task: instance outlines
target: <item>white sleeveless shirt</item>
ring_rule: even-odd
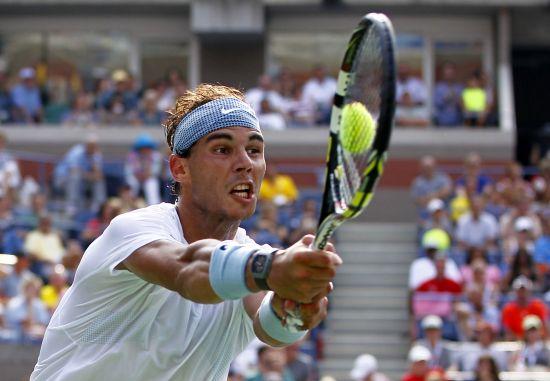
[[[139,248],[155,240],[171,240],[186,245],[175,205],[163,203],[117,216],[102,235],[92,243],[85,253],[76,273],[75,281],[63,297],[48,326],[37,363],[31,377],[31,381],[64,381],[129,380],[136,381],[201,380],[226,381],[231,361],[255,338],[252,322],[244,309],[242,300],[227,301],[217,304],[199,304],[185,299],[175,292],[143,280],[129,271],[114,268]],[[244,243],[251,243],[244,230],[239,228],[235,240]]]

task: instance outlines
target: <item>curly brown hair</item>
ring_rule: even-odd
[[[226,97],[233,97],[244,101],[244,96],[242,92],[237,89],[221,85],[205,84],[200,84],[195,90],[187,90],[185,94],[181,96],[177,99],[175,107],[169,111],[170,115],[162,125],[165,131],[166,141],[173,153],[173,140],[177,127],[185,115],[200,106],[213,100]],[[189,152],[188,150],[183,156],[187,156]]]

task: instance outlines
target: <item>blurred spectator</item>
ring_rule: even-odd
[[[48,206],[48,199],[44,191],[39,193],[35,193],[31,198],[31,202],[30,207],[26,208],[25,207],[21,207],[16,210],[15,216],[17,225],[27,230],[31,230],[37,227],[38,225],[39,218],[41,215],[49,213]]]
[[[294,381],[292,374],[286,366],[286,359],[284,349],[271,347],[263,345],[258,350],[258,373],[256,376],[247,378],[246,381]]]
[[[286,106],[285,107],[287,114],[291,121],[291,125],[297,127],[307,127],[312,126],[315,122],[315,107],[311,103],[304,99],[303,94],[303,89],[297,85],[294,89],[291,97],[285,99]]]
[[[318,66],[313,69],[312,76],[304,85],[302,96],[305,102],[315,109],[315,120],[317,124],[328,124],[330,121],[330,113],[335,92],[336,92],[337,83],[335,79],[327,75],[325,66]]]
[[[415,346],[411,348],[408,354],[409,368],[407,372],[403,376],[401,380],[404,381],[427,381],[427,375],[430,370],[429,366],[429,362],[431,359],[431,354],[429,350],[423,346],[419,345],[415,345]]]
[[[533,258],[530,252],[524,248],[520,248],[513,257],[509,270],[504,279],[504,283],[503,285],[505,290],[509,290],[512,286],[514,281],[520,276],[524,276],[532,282],[535,289],[538,289],[540,286],[539,278]]]
[[[533,282],[525,276],[521,275],[513,281],[512,287],[515,292],[516,296],[515,300],[510,301],[505,304],[502,310],[502,322],[506,339],[511,340],[517,340],[522,338],[524,334],[522,323],[526,315],[537,315],[541,321],[544,328],[544,336],[546,332],[546,323],[548,316],[547,308],[543,301],[532,296]]]
[[[21,183],[21,177],[17,161],[10,152],[6,148],[8,142],[7,137],[3,132],[0,132],[0,194],[8,196],[15,200],[15,195]]]
[[[284,101],[281,95],[275,90],[271,76],[264,74],[258,78],[258,83],[257,87],[252,88],[247,91],[245,95],[245,100],[249,103],[256,113],[257,115],[261,115],[264,108],[266,113],[270,112],[279,113],[284,112]]]
[[[96,135],[89,135],[84,144],[78,144],[72,147],[54,169],[54,181],[57,188],[65,190],[65,195],[67,202],[67,213],[73,217],[85,205],[86,198],[90,197],[91,204],[90,209],[96,211],[106,198],[106,186],[103,173],[103,158]]]
[[[166,112],[158,110],[157,106],[158,100],[158,92],[152,89],[145,90],[139,109],[138,114],[139,122],[145,125],[155,126],[159,126],[163,120],[166,115]]]
[[[441,126],[457,126],[462,124],[461,102],[461,98],[463,87],[456,79],[456,66],[454,63],[446,62],[442,68],[442,80],[436,83],[434,91],[434,117],[436,125]]]
[[[48,284],[42,287],[40,291],[40,298],[48,310],[50,315],[52,315],[69,286],[67,282],[67,275],[63,266],[61,265],[56,265],[49,274],[48,279]]]
[[[5,314],[5,318],[7,327],[16,333],[17,342],[22,343],[32,343],[39,342],[43,336],[50,317],[45,306],[39,298],[39,292],[42,282],[34,276],[24,277],[21,283],[21,288],[18,295],[8,302]]]
[[[446,269],[447,263],[454,263],[452,260],[448,258],[446,252],[440,251],[434,256],[435,272],[435,276],[420,283],[416,290],[420,292],[450,293],[456,295],[460,295],[462,291],[461,282],[450,278]],[[451,268],[456,269],[456,264]]]
[[[100,119],[103,124],[120,126],[129,125],[134,125],[139,124],[137,110],[127,108],[125,103],[124,96],[116,92],[115,94],[111,95],[105,109],[100,110]]]
[[[121,69],[113,71],[111,78],[114,85],[114,89],[112,89],[108,97],[107,102],[103,106],[109,108],[109,104],[113,105],[115,102],[120,103],[124,110],[135,110],[138,105],[138,98],[137,93],[133,87],[133,79],[129,73]]]
[[[421,326],[424,332],[425,338],[417,341],[415,345],[420,345],[428,349],[431,353],[431,357],[428,361],[429,368],[438,368],[447,369],[451,364],[451,352],[446,348],[445,343],[442,339],[443,320],[438,316],[434,315],[428,315],[422,319]]]
[[[417,289],[421,284],[434,278],[436,275],[435,257],[438,252],[444,252],[449,248],[450,242],[447,233],[439,229],[432,229],[425,233],[422,240],[422,246],[424,250],[425,256],[414,260],[411,264],[409,272],[409,288],[413,290]],[[462,279],[458,268],[455,262],[446,256],[445,267],[445,277],[457,283],[461,283]]]
[[[492,329],[497,333],[500,329],[500,312],[493,299],[484,295],[486,289],[476,283],[468,287],[465,292],[466,296],[466,300],[458,304],[456,308],[456,312],[458,319],[458,324],[461,341],[471,341],[475,339],[478,332],[476,330],[481,323],[486,323],[491,325]]]
[[[85,227],[81,234],[81,240],[83,244],[84,248],[87,248],[94,240],[100,236],[107,227],[113,218],[120,214],[120,204],[115,201],[111,200],[106,200],[101,206],[96,216],[87,222]]]
[[[353,368],[350,372],[350,376],[353,381],[389,381],[388,377],[382,373],[378,372],[378,363],[375,357],[369,354],[362,354],[355,359]]]
[[[12,115],[14,111],[15,106],[10,92],[8,86],[8,79],[5,70],[5,65],[4,61],[0,61],[0,125],[5,124],[12,122]]]
[[[531,185],[535,193],[535,201],[537,205],[537,210],[542,211],[550,205],[550,158],[546,157],[540,161],[538,167],[539,171],[539,175],[534,177],[532,180]]]
[[[543,371],[547,371],[550,364],[550,353],[541,334],[543,327],[542,323],[539,317],[535,315],[528,315],[523,318],[522,325],[524,336],[521,349],[512,359],[512,364],[511,368],[516,371],[534,370]]]
[[[415,103],[411,94],[407,91],[402,94],[401,99],[395,111],[395,121],[396,125],[404,127],[426,127],[430,124],[429,111],[427,105],[423,103]]]
[[[466,253],[466,263],[460,269],[465,285],[468,286],[472,284],[480,284],[481,282],[487,287],[499,287],[502,279],[502,274],[500,269],[497,265],[489,264],[486,251],[481,248],[475,247],[471,247]],[[477,276],[482,276],[482,278],[478,280]]]
[[[526,197],[533,198],[534,193],[529,183],[522,178],[522,168],[520,164],[516,162],[512,162],[506,166],[505,175],[496,185],[496,189],[500,194],[505,203],[509,206],[513,206],[516,200],[517,200],[521,197]]]
[[[480,322],[476,328],[473,336],[478,339],[476,345],[468,350],[461,353],[456,360],[456,368],[460,371],[472,372],[476,370],[478,364],[479,358],[487,355],[492,357],[496,362],[501,370],[507,370],[508,357],[506,352],[498,349],[495,345],[496,332],[491,324],[484,322]]]
[[[423,156],[420,161],[420,173],[414,180],[411,186],[411,194],[417,207],[418,212],[420,216],[425,216],[428,203],[433,199],[440,199],[444,201],[451,195],[452,189],[452,183],[450,177],[437,169],[435,157],[430,156]]]
[[[137,137],[134,143],[132,151],[127,156],[125,164],[125,178],[126,182],[131,188],[134,196],[138,196],[143,195],[147,204],[150,205],[156,204],[161,202],[160,187],[160,181],[163,159],[154,140],[147,134],[142,134]]]
[[[65,250],[63,244],[60,233],[52,228],[52,219],[48,214],[40,215],[38,227],[27,234],[24,243],[24,248],[30,257],[31,261],[31,270],[44,279],[47,275],[48,269],[53,265],[60,263]]]
[[[534,246],[533,258],[539,274],[543,275],[543,291],[547,291],[550,287],[550,219],[545,217],[542,221],[542,235],[535,241]]]
[[[396,88],[396,98],[398,107],[404,103],[405,94],[408,94],[413,105],[425,105],[427,100],[427,89],[422,79],[414,75],[410,66],[404,63],[401,63],[398,68],[398,74]]]
[[[113,200],[117,203],[120,210],[120,214],[137,209],[142,208],[147,206],[143,198],[134,195],[131,187],[127,184],[123,184],[119,187],[117,195]]]
[[[505,213],[500,220],[500,225],[502,240],[503,251],[506,258],[513,256],[518,249],[523,248],[532,252],[535,239],[540,236],[542,231],[540,219],[531,207],[531,200],[526,197],[520,197],[516,202],[509,212]]]
[[[486,251],[494,250],[496,247],[496,241],[498,237],[498,222],[494,216],[484,211],[484,199],[480,196],[474,196],[470,200],[470,212],[462,215],[458,221],[456,233],[456,237],[459,248],[466,251],[474,247]]]
[[[157,109],[162,112],[165,112],[173,108],[178,97],[184,93],[187,89],[187,87],[181,73],[177,68],[172,68],[166,74],[166,79],[159,82],[156,88],[158,94]]]
[[[264,179],[260,187],[259,198],[263,200],[267,200],[271,201],[277,205],[292,204],[297,198],[299,194],[296,186],[293,180],[290,176],[279,173],[275,165],[268,165],[266,170]]]
[[[270,102],[266,99],[262,99],[259,112],[257,114],[258,120],[261,127],[266,130],[278,130],[278,131],[286,129],[286,122],[284,117],[282,113],[272,107]]]
[[[476,194],[486,194],[491,191],[492,184],[492,180],[482,172],[482,160],[480,155],[475,152],[467,154],[464,161],[464,175],[456,181],[457,192],[461,191],[466,193],[469,183],[472,187]]]
[[[499,369],[496,363],[494,358],[490,355],[483,355],[478,358],[478,362],[476,368],[474,381],[500,381],[499,373]]]
[[[464,121],[467,126],[473,126],[477,127],[484,126],[486,121],[488,109],[487,91],[482,87],[481,77],[476,73],[471,76],[467,81],[466,86],[462,92],[462,105],[464,117]]]
[[[291,374],[292,374],[295,381],[313,381],[318,380],[319,371],[314,359],[310,356],[304,353],[300,352],[301,341],[285,347],[286,357],[286,365]]]
[[[83,254],[83,249],[79,241],[75,240],[69,240],[67,243],[67,247],[61,262],[64,267],[67,274],[68,283],[72,283],[77,268],[82,258]]]
[[[4,273],[0,273],[0,299],[11,298],[15,297],[18,293],[23,279],[32,275],[32,274],[29,270],[29,258],[20,252],[15,254],[17,257],[17,262]]]
[[[275,247],[281,247],[286,240],[288,234],[288,230],[287,226],[278,223],[278,211],[276,205],[271,202],[264,201],[261,203],[260,214],[253,230],[254,239],[258,242]]]
[[[426,209],[428,213],[428,217],[423,224],[424,231],[430,230],[435,228],[444,230],[450,235],[452,234],[453,230],[451,222],[449,219],[446,211],[444,202],[440,199],[435,198],[429,201]]]
[[[71,111],[64,116],[62,123],[67,126],[74,127],[87,127],[95,125],[99,122],[99,117],[97,113],[93,108],[93,96],[89,93],[81,92],[76,95]]]
[[[12,99],[15,106],[14,113],[14,121],[18,123],[26,123],[30,124],[42,122],[43,116],[43,107],[39,89],[36,83],[35,76],[35,69],[26,66],[19,71],[19,76],[20,82],[11,88],[11,94]]]

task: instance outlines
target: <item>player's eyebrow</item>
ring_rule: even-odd
[[[233,140],[233,136],[231,134],[222,132],[214,132],[212,133],[206,137],[206,142],[211,142],[209,141],[220,139],[224,139],[232,141]]]
[[[264,139],[262,135],[258,133],[254,132],[249,135],[249,141],[256,140],[262,143],[264,143]]]

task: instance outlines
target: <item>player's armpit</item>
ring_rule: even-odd
[[[195,242],[188,246],[167,240],[158,240],[143,246],[134,252],[122,262],[125,269],[132,272],[141,278],[149,282],[160,285],[178,293],[183,297],[194,302],[207,304],[218,303],[222,301],[212,288],[209,279],[209,269],[211,253],[220,241],[208,239]]]

